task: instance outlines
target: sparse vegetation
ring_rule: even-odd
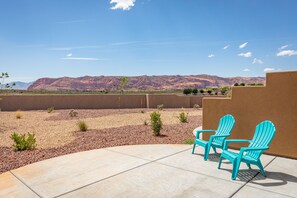
[[[188,88],[187,88],[183,90],[183,94],[187,95],[192,93],[194,91],[192,89]]]
[[[141,113],[145,113],[145,111],[143,110],[141,110]]]
[[[161,115],[159,112],[154,112],[150,114],[151,122],[151,127],[153,131],[154,135],[159,136],[160,134],[160,132],[162,128],[163,122],[162,124]]]
[[[71,109],[69,113],[70,117],[77,117],[78,113],[78,112],[73,109],[72,110]]]
[[[198,110],[200,107],[198,104],[194,104],[193,107],[193,108]]]
[[[79,120],[77,124],[79,128],[79,130],[85,132],[83,131],[87,131],[88,127],[85,121],[81,120],[80,121]]]
[[[198,91],[197,87],[196,89],[195,87],[192,91],[193,94],[196,95],[197,95]]]
[[[35,135],[33,132],[32,134],[30,133],[27,134],[29,136],[25,136],[27,135],[25,134],[19,134],[15,132],[9,137],[14,141],[14,142],[13,146],[16,151],[30,150],[35,149],[37,145],[36,144],[36,140]]]
[[[52,113],[54,111],[54,107],[49,107],[47,110],[48,113]]]
[[[123,93],[126,86],[127,86],[128,82],[128,81],[127,77],[123,76],[121,79],[119,86],[121,93]]]
[[[144,120],[144,125],[147,126],[149,124],[147,120]]]
[[[17,111],[16,112],[16,117],[17,119],[21,119],[23,116],[21,115],[23,115],[21,111],[19,110]]]
[[[186,144],[191,144],[189,145],[194,144],[194,140],[192,139],[186,139],[186,141],[185,139],[183,143]]]
[[[6,83],[5,82],[5,81],[8,77],[9,79],[9,74],[6,72],[2,72],[0,76],[1,81],[0,82],[0,88],[3,89],[11,89],[14,85],[15,87],[15,83],[10,83],[12,84]]]
[[[187,123],[188,121],[187,122],[188,114],[189,113],[181,112],[178,117],[179,121],[182,123]]]
[[[165,107],[164,104],[159,104],[161,105],[157,105],[157,109],[160,111],[162,111],[164,108]]]

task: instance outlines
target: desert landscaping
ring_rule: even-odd
[[[122,145],[145,144],[181,144],[190,143],[194,138],[192,130],[201,125],[202,109],[165,109],[161,110],[153,109],[120,109],[114,110],[110,109],[108,110],[74,110],[78,114],[74,116],[70,115],[71,110],[53,110],[50,114],[47,110],[35,111],[0,112],[0,156],[1,160],[0,173],[35,162],[54,157],[71,153],[88,150]],[[12,146],[13,142],[10,137],[13,132],[24,134],[29,132],[35,134],[37,146],[35,149],[27,151],[15,151]],[[160,111],[163,124],[160,136],[155,136],[150,126],[150,114],[155,111]],[[187,122],[181,123],[178,117],[181,112],[188,113],[188,117]],[[79,121],[84,121],[88,127],[87,131],[81,131],[77,125]]]

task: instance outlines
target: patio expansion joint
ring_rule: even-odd
[[[27,183],[13,173],[12,171],[9,171],[12,175],[24,185],[35,194],[39,197],[41,198],[44,196],[42,196],[31,188],[28,184],[25,184]]]
[[[109,151],[124,155],[125,155],[136,158],[141,159],[146,161],[148,162],[140,165],[129,169],[118,173],[104,178],[90,183],[75,189],[68,191],[56,196],[53,197],[56,198],[57,198],[65,195],[70,193],[84,188],[100,182],[114,177],[125,173],[130,171],[155,162],[155,161],[169,157],[180,153],[191,149],[186,149],[181,151],[180,151],[158,159],[152,161],[145,159],[143,159],[139,157],[127,154],[115,151],[108,150]],[[106,150],[108,149],[104,149]]]
[[[233,197],[243,188],[251,181],[255,178],[261,173],[259,172],[257,173],[243,185],[233,193],[230,197],[231,198]],[[272,163],[277,157],[274,157],[265,167],[264,165],[264,169]],[[273,193],[278,194],[280,193],[275,193],[275,192]]]

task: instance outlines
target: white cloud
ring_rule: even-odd
[[[59,51],[69,51],[72,49],[70,48],[66,47],[68,48],[51,48],[48,50]]]
[[[295,50],[284,50],[279,52],[275,55],[278,56],[292,56],[297,55],[297,51]]]
[[[270,72],[276,70],[273,68],[266,68],[265,67],[264,72]]]
[[[228,49],[230,46],[231,45],[227,45],[223,47],[224,50]]]
[[[281,47],[277,49],[281,51],[282,50],[288,47],[290,45],[283,45],[285,46],[281,46]]]
[[[210,54],[209,56],[208,54],[208,58],[212,58],[216,56],[214,54]]]
[[[68,57],[66,58],[60,58],[63,60],[76,60],[91,61],[96,61],[100,59],[95,58],[86,58],[72,57]]]
[[[241,49],[245,48],[248,43],[249,42],[246,42],[242,44],[238,47]]]
[[[255,58],[254,57],[252,64],[263,64],[264,62],[262,60]]]
[[[244,72],[249,72],[251,70],[247,68],[242,71]]]
[[[252,56],[252,52],[248,52],[244,53],[237,54],[239,55],[237,56],[247,57],[245,58],[250,57]]]
[[[72,53],[70,53],[65,56],[70,57],[72,56]]]
[[[116,4],[112,7],[110,8],[114,10],[119,9],[125,10],[129,10],[136,4],[134,4],[136,0],[111,0],[110,3],[111,4],[115,3]]]

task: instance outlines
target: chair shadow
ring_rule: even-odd
[[[248,182],[256,185],[265,186],[263,187],[280,186],[285,185],[289,182],[292,182],[297,183],[297,178],[296,176],[285,173],[279,172],[265,171],[266,175],[266,177],[263,176],[258,169],[240,169],[236,178],[240,180],[238,181]],[[233,170],[221,168],[220,170],[224,170],[230,172],[231,177],[232,171]]]

